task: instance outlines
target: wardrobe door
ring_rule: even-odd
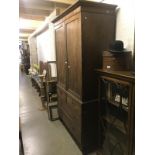
[[[67,54],[68,63],[67,76],[67,88],[68,92],[72,93],[75,96],[79,98],[81,98],[81,86],[82,80],[81,82],[82,73],[82,69],[81,64],[82,66],[81,55],[81,19],[80,14],[77,14],[66,20],[65,24],[66,30],[66,36]]]
[[[62,24],[64,23],[60,24],[56,27],[55,28],[55,35],[56,51],[57,67],[58,81],[58,85],[61,87],[66,88],[66,69],[67,65],[66,56],[66,52],[65,37],[65,33],[64,24]]]

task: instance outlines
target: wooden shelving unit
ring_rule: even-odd
[[[100,74],[99,87],[99,106],[100,114],[99,114],[101,129],[101,137],[100,142],[102,146],[103,150],[103,153],[107,155],[133,155],[134,153],[134,126],[135,128],[134,121],[134,103],[134,77],[132,73],[126,72],[128,74],[122,74],[122,73],[118,71],[114,71],[107,72],[109,71],[97,70]]]

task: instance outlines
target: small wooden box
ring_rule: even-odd
[[[115,71],[127,70],[127,71],[131,70],[131,60],[132,54],[131,56],[131,51],[127,51],[117,52],[104,51],[102,57],[103,55],[102,62],[102,67],[104,70]]]

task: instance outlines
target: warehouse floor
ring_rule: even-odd
[[[20,87],[19,88],[19,102],[20,106],[19,110],[21,126],[22,135],[25,155],[82,155],[82,154],[78,147],[66,129],[63,125],[59,120],[53,122],[48,120],[48,118],[47,111],[42,111],[40,110],[41,106],[41,100],[36,91],[31,85],[30,77],[24,73],[20,73],[19,82]]]

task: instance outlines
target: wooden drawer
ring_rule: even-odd
[[[81,104],[80,104],[69,96],[67,96],[66,111],[69,116],[73,121],[75,123],[80,127],[81,127]]]
[[[69,117],[71,118],[73,123],[77,123],[75,124],[79,126],[80,128],[81,126],[81,104],[76,101],[69,96],[62,90],[58,88],[58,109],[62,109],[68,116]]]
[[[61,114],[61,118],[67,128],[73,137],[74,139],[75,137],[75,139],[80,146],[81,144],[81,129],[72,118],[70,118],[66,112],[65,113],[63,109],[61,109],[59,110]]]
[[[60,88],[59,87],[57,91],[58,93],[58,110],[59,116],[71,134],[75,139],[80,146],[81,144],[81,109],[80,105],[81,106],[78,102],[74,100],[69,96]]]
[[[104,51],[103,53],[103,57],[102,62],[103,60],[102,68],[105,70],[113,71],[124,70],[130,70],[131,68],[131,52],[112,52]]]

